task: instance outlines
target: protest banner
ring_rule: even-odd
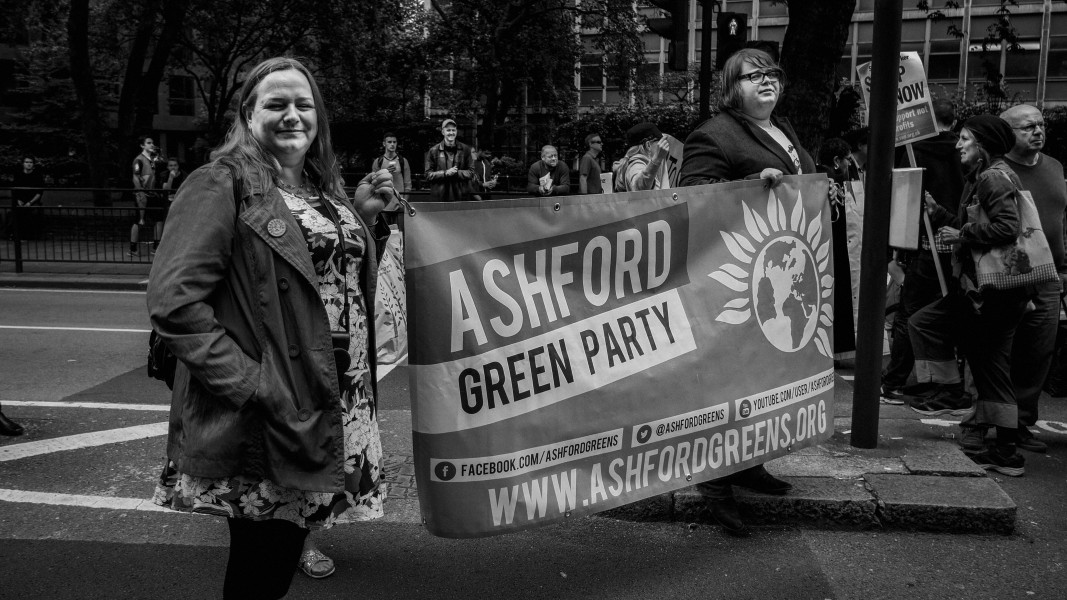
[[[375,333],[377,360],[380,365],[397,363],[406,355],[407,345],[406,290],[404,282],[403,247],[403,235],[394,224],[387,242],[379,259],[377,286],[375,297]]]
[[[917,52],[901,52],[898,71],[898,88],[895,145],[898,146],[939,135],[933,112],[932,99],[927,82],[924,68]],[[857,66],[857,72],[861,84],[865,105],[870,108],[871,62]]]
[[[423,521],[432,534],[449,537],[476,537],[515,531],[601,511],[730,474],[827,439],[833,432],[833,273],[827,179],[822,175],[788,176],[772,191],[759,180],[611,195],[503,200],[490,203],[422,203],[417,216],[406,221],[410,382],[416,475]]]
[[[894,168],[892,175],[892,190],[889,235],[889,245],[896,248],[915,250],[919,248],[919,237],[923,168]]]

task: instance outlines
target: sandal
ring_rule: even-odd
[[[325,578],[335,573],[336,567],[333,560],[325,555],[319,550],[312,548],[304,551],[301,556],[298,567],[304,574],[312,578],[318,579]]]

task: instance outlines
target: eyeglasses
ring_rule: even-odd
[[[1027,125],[1019,127],[1012,127],[1016,130],[1021,130],[1029,133],[1033,133],[1039,127],[1043,130],[1045,130],[1046,126],[1045,122],[1037,122],[1031,123]]]
[[[600,144],[604,143],[600,140],[594,140],[589,143],[593,144]]]
[[[775,68],[776,69],[770,69],[750,72],[739,76],[740,79],[746,79],[753,84],[759,85],[767,81],[774,83],[779,81],[783,75],[783,71]]]

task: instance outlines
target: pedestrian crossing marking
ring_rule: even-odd
[[[107,328],[79,327],[38,326],[26,326],[0,325],[0,329],[23,330],[63,331],[101,332],[130,333],[151,333],[150,329]]]
[[[181,514],[163,507],[155,505],[150,499],[83,495],[43,492],[28,491],[9,489],[0,489],[0,501],[44,505],[66,506],[123,510],[162,512],[177,514]]]
[[[51,401],[14,401],[4,400],[3,405],[10,407],[34,407],[57,408],[84,408],[107,409],[154,411],[170,411],[170,404],[137,404],[94,402],[73,402]]]
[[[160,422],[151,424],[79,434],[30,442],[0,446],[0,462],[4,462],[26,458],[43,454],[136,440],[166,435],[168,430],[168,422]]]

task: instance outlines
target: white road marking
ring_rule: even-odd
[[[87,408],[132,410],[155,411],[169,411],[170,406],[163,404],[131,404],[96,402],[71,402],[49,401],[13,401],[5,400],[3,402],[4,406],[40,407],[57,408]]]
[[[853,381],[855,377],[854,375],[849,375],[839,374],[838,376],[842,379],[848,381]]]
[[[400,365],[406,365],[408,355],[404,354],[394,363],[384,365],[380,365],[377,371],[377,381],[380,382],[393,370]]]
[[[102,290],[80,289],[58,289],[36,288],[0,288],[0,292],[30,292],[53,293],[71,293],[94,294],[132,294],[145,295],[147,291],[142,291]],[[146,280],[138,283],[148,283]]]
[[[81,495],[27,491],[8,489],[0,489],[0,501],[64,506],[159,512],[182,514],[154,504],[150,499]]]
[[[0,325],[0,329],[31,330],[68,331],[110,332],[125,333],[150,333],[151,329],[103,328],[81,327],[34,326],[22,326]]]
[[[123,428],[79,434],[30,442],[0,446],[0,463],[49,453],[142,439],[166,435],[168,430],[168,422],[162,422]]]

